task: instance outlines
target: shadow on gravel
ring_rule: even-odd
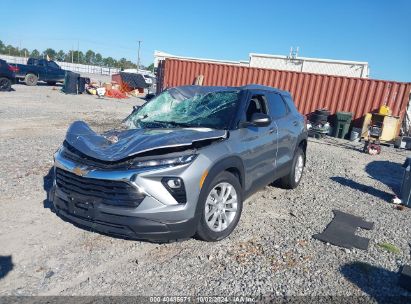
[[[0,280],[2,279],[13,269],[14,265],[12,262],[12,256],[10,255],[6,256],[0,256]]]
[[[358,152],[362,152],[362,147],[364,146],[357,144],[359,143],[346,142],[342,142],[335,139],[332,137],[328,136],[321,140],[317,140],[310,138],[310,144],[312,143],[316,143],[321,145],[325,145],[343,148],[349,150],[357,151]]]
[[[56,87],[60,88],[64,86],[63,85],[62,83],[57,83],[53,85],[48,84],[44,82],[39,82],[38,81],[37,86],[46,86],[51,88]]]
[[[365,293],[371,297],[375,301],[379,303],[409,303],[411,294],[399,286],[399,280],[400,276],[398,273],[374,266],[368,263],[362,262],[352,262],[341,266],[340,271],[345,278],[360,288]]]
[[[45,208],[50,209],[54,214],[55,212],[54,207],[49,197],[49,191],[52,187],[53,181],[53,167],[51,167],[48,172],[46,176],[43,177],[43,188],[46,193],[46,198],[43,202],[44,209]]]
[[[386,185],[391,188],[394,193],[399,197],[400,190],[403,174],[403,169],[401,165],[397,163],[388,161],[373,161],[366,166],[365,170],[369,175],[372,178]]]
[[[375,188],[367,185],[365,185],[343,177],[335,176],[336,177],[331,177],[330,179],[344,186],[346,186],[352,188],[352,189],[361,191],[372,195],[385,201],[390,202],[393,196],[392,194]]]

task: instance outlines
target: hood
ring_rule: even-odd
[[[166,148],[186,146],[188,148],[196,142],[213,139],[222,139],[227,137],[227,131],[205,128],[159,129],[133,129],[122,131],[112,131],[102,134],[97,134],[84,121],[75,121],[69,128],[66,135],[66,142],[82,153],[90,157],[103,161],[113,162],[122,160],[146,152]]]

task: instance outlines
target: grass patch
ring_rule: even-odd
[[[391,253],[398,254],[401,252],[399,248],[396,247],[396,246],[389,243],[384,242],[382,243],[378,243],[377,245],[381,248]]]

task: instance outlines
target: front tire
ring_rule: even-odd
[[[289,174],[281,179],[280,182],[283,187],[287,189],[295,189],[299,184],[301,180],[303,173],[305,165],[305,154],[301,147],[298,147],[295,152],[292,162],[292,167]]]
[[[221,240],[230,235],[237,225],[241,215],[243,203],[242,200],[242,189],[238,179],[232,174],[226,171],[224,171],[216,176],[209,185],[206,191],[207,195],[202,200],[198,202],[202,211],[198,225],[196,235],[201,240],[212,242]]]
[[[36,86],[38,81],[38,77],[34,74],[30,73],[25,76],[25,81],[26,85],[31,86]]]

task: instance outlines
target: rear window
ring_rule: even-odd
[[[50,68],[59,69],[60,68],[54,61],[50,61],[49,60],[48,65]]]
[[[270,101],[269,103],[270,113],[273,119],[278,119],[283,117],[287,115],[289,111],[289,110],[283,99],[279,94],[275,93],[270,93],[269,96]]]

